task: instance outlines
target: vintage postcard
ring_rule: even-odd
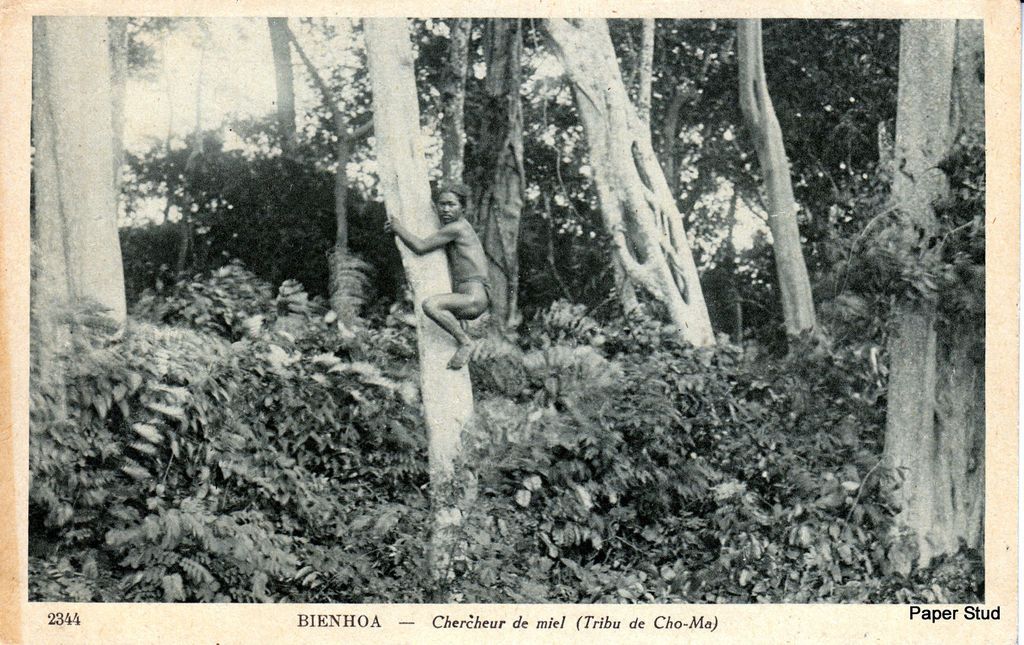
[[[841,642],[1017,641],[1021,8],[1011,0],[823,2],[635,2],[219,2],[0,1],[0,276],[0,643]]]

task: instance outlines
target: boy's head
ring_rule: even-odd
[[[458,184],[440,186],[435,195],[435,202],[438,210],[439,216],[443,224],[448,224],[460,218],[464,213],[466,207],[468,195],[468,190],[465,186]]]

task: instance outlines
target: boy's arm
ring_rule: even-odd
[[[390,228],[414,253],[421,255],[443,247],[455,239],[458,233],[454,223],[446,225],[433,234],[425,238],[421,238],[413,234],[398,221],[390,221]]]

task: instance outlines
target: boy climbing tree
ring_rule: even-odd
[[[436,200],[441,226],[437,232],[425,238],[414,235],[397,221],[385,220],[385,230],[394,233],[416,254],[422,255],[441,248],[446,250],[454,292],[429,296],[423,301],[422,310],[427,316],[455,338],[459,346],[446,367],[455,370],[461,369],[468,361],[472,349],[471,340],[459,321],[476,319],[488,309],[490,302],[490,291],[487,275],[487,264],[484,249],[474,229],[464,218],[466,191],[460,185],[440,190]]]

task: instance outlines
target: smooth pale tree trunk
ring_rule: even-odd
[[[296,120],[294,90],[294,83],[287,18],[276,17],[267,18],[275,73],[276,99],[276,109],[279,131],[286,150],[291,148],[295,140],[296,131],[295,120]]]
[[[350,325],[357,322],[367,286],[366,274],[370,266],[349,251],[348,185],[347,167],[355,145],[374,131],[372,120],[350,130],[348,120],[335,99],[331,90],[290,29],[285,25],[284,32],[331,112],[333,128],[336,136],[335,151],[336,168],[333,186],[336,233],[334,247],[330,259],[330,297],[331,307],[343,322]]]
[[[124,129],[125,125],[124,108],[127,73],[127,18],[121,17],[108,18],[109,49],[111,64],[111,87],[113,146],[113,167],[115,195],[119,198],[122,181],[121,174],[124,156],[123,147]]]
[[[651,106],[653,71],[654,37],[655,19],[643,19],[642,24],[642,33],[638,67],[637,114],[644,125],[649,131],[651,122]],[[616,291],[624,314],[629,315],[639,304],[635,288],[617,254],[613,254],[611,261]]]
[[[398,244],[415,304],[423,411],[429,435],[428,448],[434,528],[431,544],[431,570],[439,583],[447,579],[462,517],[456,498],[462,487],[464,468],[456,474],[456,464],[461,454],[461,431],[473,412],[473,399],[468,369],[450,370],[445,366],[457,348],[454,339],[426,317],[421,309],[423,300],[432,295],[450,292],[451,284],[446,255],[441,249],[418,257],[403,244]],[[401,221],[414,235],[427,236],[438,229],[439,222],[432,208],[417,101],[412,53],[407,22],[403,19],[364,19],[364,29],[369,73],[373,95],[373,108],[378,175],[389,219]]]
[[[885,453],[890,465],[902,469],[905,479],[894,494],[902,509],[897,521],[917,532],[920,566],[927,566],[935,556],[956,551],[961,540],[974,547],[982,545],[984,426],[983,329],[956,323],[944,327],[942,341],[938,341],[936,307],[933,303],[904,301],[896,304],[896,328],[889,340],[890,366]],[[901,223],[911,239],[933,237],[939,228],[932,205],[949,193],[945,175],[936,167],[947,156],[959,133],[978,137],[983,124],[982,91],[974,63],[981,50],[980,25],[949,21],[910,20],[902,23],[893,186],[893,197],[903,217]]]
[[[556,18],[544,20],[550,40],[573,86],[578,112],[587,135],[590,163],[606,229],[612,238],[619,258],[631,281],[649,292],[664,305],[682,340],[697,346],[709,346],[715,343],[697,271],[679,213],[652,148],[649,129],[643,125],[627,95],[605,21],[601,19],[569,20]]]
[[[442,105],[441,133],[442,137],[442,176],[443,182],[450,185],[463,183],[464,169],[464,152],[466,140],[464,120],[464,107],[471,19],[453,19],[451,23],[451,31],[448,55],[443,68],[441,85]]]
[[[41,364],[47,363],[47,353],[65,334],[57,317],[66,306],[85,300],[98,302],[120,328],[127,319],[122,262],[116,219],[117,203],[113,179],[115,134],[113,129],[110,55],[106,18],[78,17],[36,17],[33,21],[33,102],[32,125],[35,152],[33,174],[35,201],[33,240],[34,264],[32,315],[45,347],[39,347]]]
[[[796,216],[797,206],[794,198],[789,165],[781,130],[768,90],[764,71],[761,19],[738,20],[737,33],[737,56],[739,67],[739,92],[740,104],[746,126],[751,135],[764,179],[764,185],[768,200],[768,224],[772,234],[774,254],[787,334],[796,335],[814,329],[816,324],[812,290],[803,254]]]
[[[490,280],[492,288],[491,321],[499,329],[515,327],[519,319],[517,296],[519,280],[518,246],[522,211],[524,202],[525,172],[523,165],[523,115],[520,97],[522,37],[519,19],[488,19],[484,44],[487,75],[484,81],[485,108],[481,111],[481,124],[477,142],[479,150],[476,167],[471,170],[478,197],[473,218],[488,259]]]

